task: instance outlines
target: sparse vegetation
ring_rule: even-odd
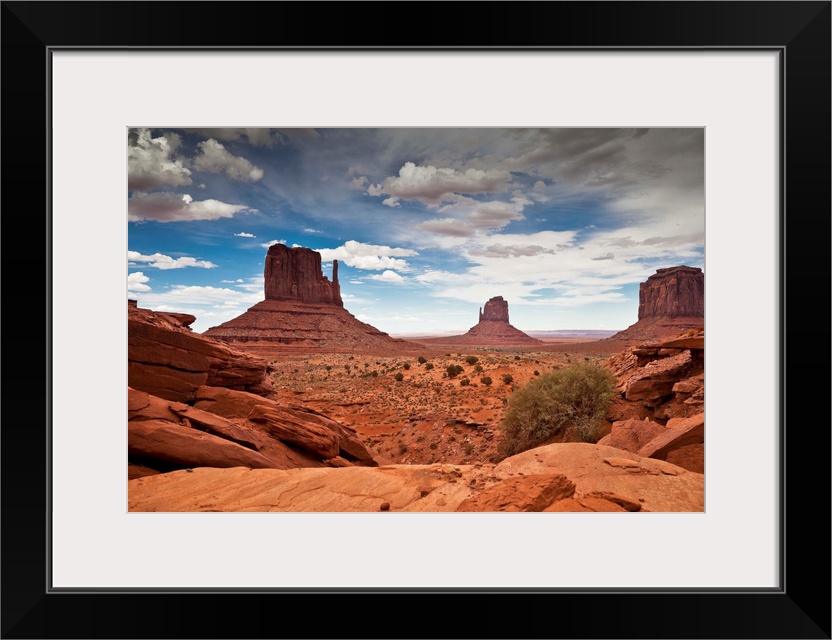
[[[511,384],[513,381],[513,375],[511,374],[503,374],[502,377],[504,384]]]
[[[399,372],[394,375],[395,380],[400,382],[404,379],[404,375],[400,372]]]
[[[470,365],[475,365],[479,360],[480,359],[476,356],[470,355],[465,358],[466,363]]]
[[[551,372],[534,379],[511,396],[502,426],[502,437],[497,450],[502,459],[540,445],[554,435],[563,434],[565,441],[597,442],[601,434],[608,405],[614,393],[615,379],[609,371],[591,363],[580,363],[570,367]]]
[[[425,368],[426,370],[430,370],[434,368],[434,366],[433,364],[428,362],[428,363],[425,364]]]
[[[487,386],[491,385],[493,381],[491,377],[489,376],[484,376],[480,379],[481,383]]]
[[[534,376],[539,376],[540,374],[539,370],[534,370],[533,373]]]
[[[425,364],[427,361],[427,359],[422,356],[421,355],[418,359],[419,364]]]
[[[447,375],[450,379],[455,377],[464,371],[463,367],[461,365],[451,364],[446,369]]]
[[[465,377],[460,380],[460,385],[462,386],[466,386],[470,385],[470,379],[466,377]]]
[[[411,367],[410,363],[404,363],[402,366],[404,370],[409,370]]]

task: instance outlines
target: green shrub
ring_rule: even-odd
[[[483,369],[482,365],[478,364],[476,364],[475,369],[474,367],[475,372],[480,373],[484,370]]]
[[[491,385],[493,381],[491,377],[489,376],[484,376],[480,379],[481,383],[487,386]]]
[[[400,381],[399,382],[403,380],[404,376],[401,372],[397,372],[394,377],[396,381]]]
[[[506,414],[501,427],[502,437],[497,451],[503,459],[539,445],[556,434],[563,434],[565,441],[597,442],[601,435],[608,406],[614,394],[615,380],[610,372],[594,364],[580,363],[570,367],[544,374],[534,379],[514,393],[508,401]]]
[[[511,374],[502,374],[502,379],[505,384],[511,384],[513,381],[513,375]]]
[[[470,379],[466,377],[465,377],[460,380],[460,385],[462,386],[466,386],[470,385]]]
[[[428,363],[425,364],[425,368],[426,370],[430,370],[434,368],[434,366],[433,364],[428,362]]]
[[[404,370],[409,370],[411,367],[412,366],[408,363],[405,363],[402,365]]]
[[[470,355],[465,358],[466,363],[470,365],[474,365],[479,361],[478,357],[471,355]]]
[[[539,376],[540,374],[539,370],[534,370],[533,373],[535,376]]]
[[[425,357],[420,356],[418,359],[418,362],[421,364],[425,364],[427,361]]]
[[[460,373],[464,371],[463,366],[452,364],[447,367],[446,371],[449,378],[454,378]]]

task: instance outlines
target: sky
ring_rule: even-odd
[[[622,330],[637,321],[639,285],[659,268],[684,265],[704,268],[704,128],[554,128],[532,129],[464,128],[251,128],[175,129],[137,128],[128,130],[128,296],[144,308],[195,314],[194,331],[201,332],[236,317],[263,298],[264,257],[271,243],[308,247],[321,253],[324,275],[331,278],[332,259],[337,259],[344,307],[359,319],[395,336],[465,332],[477,322],[479,308],[496,295],[508,300],[511,325],[525,331]]]

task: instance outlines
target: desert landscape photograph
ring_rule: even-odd
[[[705,294],[704,128],[143,128],[127,130],[128,511],[135,512],[705,512],[704,344]]]

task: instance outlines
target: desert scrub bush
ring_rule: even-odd
[[[511,374],[502,374],[502,379],[505,384],[511,384],[513,381],[513,375]]]
[[[452,364],[447,367],[446,371],[449,378],[454,378],[460,373],[464,371],[463,366]]]
[[[404,375],[400,372],[397,372],[394,377],[396,381],[400,382],[404,379]]]
[[[419,364],[424,364],[428,361],[422,356],[421,355],[418,359]]]
[[[470,355],[465,358],[466,363],[470,365],[475,365],[479,360],[480,359],[476,356]]]
[[[428,363],[425,364],[425,368],[426,370],[430,370],[434,368],[434,366],[433,364],[428,362]]]
[[[614,394],[615,379],[608,370],[591,363],[580,363],[572,366],[545,374],[533,379],[514,393],[509,399],[505,417],[501,426],[502,437],[498,446],[498,453],[503,459],[539,445],[556,434],[562,433],[566,441],[596,442],[601,435],[608,406]]]
[[[402,366],[404,370],[409,370],[411,367],[412,366],[408,363],[404,363]]]
[[[465,377],[460,380],[460,385],[462,386],[466,386],[470,385],[470,379],[466,377]]]
[[[493,381],[491,377],[489,376],[484,376],[480,379],[481,383],[487,386],[491,385]]]

